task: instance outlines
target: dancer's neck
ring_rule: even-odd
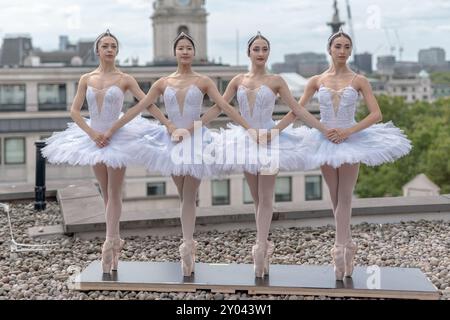
[[[193,75],[194,73],[192,69],[192,65],[183,65],[179,64],[175,73],[174,74],[175,76],[182,75]]]
[[[254,78],[259,78],[263,77],[268,74],[267,73],[265,66],[258,66],[252,65],[252,66],[248,74],[249,77]]]
[[[346,63],[333,63],[330,67],[327,72],[333,75],[338,76],[349,73],[349,72],[353,73],[353,72],[348,66]]]
[[[114,63],[99,62],[101,63],[97,69],[100,73],[113,73],[118,71]]]

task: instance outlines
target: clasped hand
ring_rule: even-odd
[[[102,133],[94,131],[94,132],[90,134],[90,138],[96,143],[97,147],[101,148],[105,147],[109,144],[110,138],[112,135],[107,132],[106,133]]]
[[[328,129],[325,134],[327,138],[328,139],[332,142],[338,144],[343,142],[349,137],[351,133],[350,133],[349,129],[335,128],[331,129]]]

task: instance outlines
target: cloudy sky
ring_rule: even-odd
[[[58,46],[58,35],[67,34],[73,43],[80,39],[91,39],[107,28],[117,35],[121,41],[121,51],[119,57],[122,61],[131,56],[138,56],[141,65],[153,59],[153,38],[150,17],[153,13],[152,0],[79,0],[75,1],[59,0],[17,0],[13,1],[0,0],[0,37],[11,34],[25,33],[32,36],[34,45],[45,50],[55,50]],[[245,48],[247,39],[259,30],[271,40],[272,47],[270,63],[283,61],[284,54],[308,51],[323,53],[330,30],[326,23],[332,16],[332,0],[205,0],[208,13],[208,55],[210,59],[234,65],[238,59],[240,64],[248,64]],[[380,55],[391,53],[389,48],[394,47],[398,58],[398,47],[404,47],[403,60],[417,61],[417,54],[419,49],[439,46],[445,49],[450,61],[450,0],[348,0],[351,4],[357,51],[367,51]],[[347,21],[347,13],[344,0],[338,0],[341,19]],[[239,38],[239,59],[237,55],[237,38]],[[344,28],[348,31],[348,23]]]

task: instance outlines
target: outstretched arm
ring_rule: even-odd
[[[308,83],[302,96],[299,103],[296,102],[291,93],[285,81],[282,77],[278,76],[277,79],[278,87],[278,91],[283,102],[287,104],[291,108],[293,113],[307,124],[310,126],[315,128],[325,134],[327,131],[326,127],[309,112],[304,106],[310,99],[314,94],[316,90],[316,85],[313,80]],[[292,119],[292,115],[289,114],[284,117],[287,117],[286,121],[287,123],[287,119]]]
[[[146,108],[151,115],[155,118],[162,124],[166,126],[169,133],[170,135],[176,128],[173,124],[155,104],[152,104],[146,107]],[[141,89],[138,84],[134,77],[129,76],[130,78],[129,88],[128,88],[136,98],[140,101],[144,99],[146,95],[145,94]]]
[[[175,125],[170,121],[158,107],[154,104],[153,104],[149,106],[148,105],[147,109],[151,115],[155,118],[162,124],[166,127],[170,135],[176,129]]]
[[[239,76],[237,76],[231,80],[226,89],[223,96],[224,100],[228,102],[229,103],[233,98],[236,94],[237,88],[237,84]],[[218,116],[222,111],[222,109],[216,104],[208,110],[201,118],[202,124],[205,125],[207,124]]]
[[[206,78],[206,92],[208,95],[217,105],[224,112],[234,121],[240,125],[247,130],[251,128],[250,127],[246,120],[240,115],[238,111],[227,102],[220,94],[214,82],[210,78]]]
[[[215,105],[209,108],[208,111],[203,114],[200,120],[204,126],[205,125],[207,124],[218,117],[222,112],[221,108],[217,105],[215,103]]]
[[[200,120],[203,126],[207,124],[216,118],[222,113],[222,109],[216,104],[215,104],[210,108],[209,108],[207,112],[203,114]],[[236,94],[237,86],[237,79],[239,78],[239,74],[231,80],[226,89],[224,93],[223,98],[228,102],[230,102],[235,95]],[[191,135],[193,134],[195,128],[193,124],[188,130]]]
[[[291,111],[285,115],[277,124],[273,129],[275,129],[281,132],[283,130],[296,120],[297,117],[296,116],[293,111]]]

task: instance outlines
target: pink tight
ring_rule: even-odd
[[[255,215],[257,234],[257,241],[261,243],[266,243],[270,229],[273,212],[273,201],[276,175],[254,175],[246,172],[245,174],[254,203],[255,207]]]
[[[119,239],[120,237],[120,220],[122,209],[122,189],[126,168],[114,169],[103,164],[98,164],[92,167],[99,184],[106,209],[105,213],[106,219],[106,240]]]
[[[359,164],[345,164],[337,168],[326,165],[321,167],[322,174],[329,189],[331,199],[333,207],[333,212],[335,220],[336,230],[335,244],[344,245],[348,243],[351,239],[350,221],[352,210],[351,208],[353,191],[358,177],[359,168]]]
[[[181,203],[181,220],[183,236],[184,241],[189,241],[193,240],[193,236],[195,227],[196,213],[196,204],[198,189],[202,181],[191,176],[171,176],[177,188]]]

